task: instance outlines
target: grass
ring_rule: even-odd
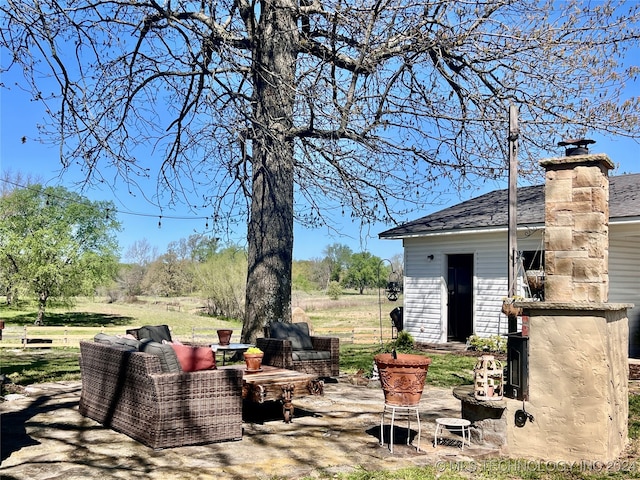
[[[175,299],[161,299],[150,297],[144,297],[133,303],[107,303],[98,299],[78,298],[71,307],[57,306],[47,308],[45,322],[46,326],[85,326],[89,327],[112,326],[134,326],[168,324],[177,336],[190,336],[193,327],[230,328],[239,330],[242,326],[240,321],[220,319],[206,316],[201,313],[202,302],[197,298],[183,297]],[[0,307],[0,315],[8,324],[19,325],[32,325],[36,317],[37,312],[35,304],[26,303],[18,309],[8,307],[4,305]]]
[[[629,396],[629,410],[630,412],[628,428],[629,430],[629,437],[632,439],[640,439],[640,394],[634,394]]]
[[[473,383],[473,371],[476,361],[476,357],[463,356],[451,354],[431,354],[432,362],[428,371],[428,384],[439,387],[451,387]]]
[[[8,376],[14,384],[25,385],[62,380],[76,380],[80,378],[80,373],[78,361],[79,350],[71,348],[56,348],[43,350],[30,349],[26,350],[0,350],[2,354],[0,365],[1,372]],[[428,383],[433,386],[440,387],[448,387],[472,383],[472,373],[475,361],[473,357],[458,356],[451,354],[431,354],[432,361],[428,373]],[[372,371],[374,355],[380,352],[380,345],[341,344],[340,371],[349,374],[354,374],[361,370],[368,377]]]
[[[389,312],[398,305],[402,305],[401,301],[397,302],[390,302],[382,295],[382,305],[378,305],[378,297],[376,293],[361,295],[349,292],[341,296],[339,300],[332,300],[323,295],[294,294],[292,303],[293,307],[299,306],[305,311],[314,327],[333,328],[345,328],[364,327],[379,328],[381,314],[384,326],[390,326]]]
[[[0,349],[1,355],[0,371],[9,378],[14,384],[23,386],[32,384],[66,380],[77,380],[81,377],[78,360],[79,356],[79,349],[57,348],[48,350],[14,350],[8,351]]]
[[[90,327],[113,326],[139,326],[147,324],[169,324],[177,337],[189,338],[193,327],[230,328],[240,332],[241,322],[212,318],[201,314],[201,303],[197,298],[185,297],[170,299],[162,299],[145,297],[134,303],[109,303],[86,298],[79,298],[72,307],[57,306],[47,309],[46,324],[50,326],[83,326]],[[347,328],[362,327],[379,328],[381,314],[384,327],[390,328],[389,312],[398,305],[382,297],[382,305],[378,304],[378,294],[359,295],[346,293],[338,300],[330,300],[327,296],[295,293],[293,303],[303,309],[310,319],[313,326],[320,328]],[[1,350],[0,370],[16,384],[23,385],[65,379],[63,380],[79,379],[78,349],[57,349],[14,351]],[[430,384],[441,387],[454,386],[472,382],[473,358],[435,354],[428,375]],[[340,370],[350,375],[362,370],[367,375],[371,375],[374,354],[381,352],[381,346],[343,343],[341,345]],[[0,305],[0,316],[10,325],[32,325],[38,311],[35,303],[26,303],[18,309]]]
[[[433,354],[428,354],[432,360],[428,373],[428,384],[437,387],[450,387],[473,383],[473,369],[476,361],[475,357],[463,356],[451,354]],[[374,355],[381,352],[381,347],[376,345],[342,344],[340,350],[340,372],[355,373],[360,371],[367,375],[372,371]],[[414,353],[422,353],[418,351]]]
[[[99,299],[78,298],[72,306],[52,306],[47,309],[45,323],[49,326],[83,326],[88,327],[119,326],[124,327],[163,324],[170,325],[175,337],[189,339],[193,328],[230,328],[234,330],[234,339],[238,338],[242,325],[239,321],[214,318],[201,314],[202,303],[198,298],[184,297],[167,299],[152,297],[140,297],[136,303],[108,303]],[[364,326],[379,328],[380,312],[388,317],[388,312],[396,306],[383,297],[384,305],[379,307],[377,294],[360,295],[346,294],[336,301],[322,295],[294,293],[293,305],[304,309],[313,326],[326,328],[349,328]],[[6,374],[16,384],[23,385],[63,379],[79,379],[78,349],[56,349],[47,350],[8,351],[0,349],[0,372]],[[367,346],[343,344],[345,348],[341,369],[348,373],[354,373],[362,368],[370,372],[377,346]],[[0,305],[0,317],[10,326],[33,325],[37,315],[37,305],[33,302],[22,302],[19,308]],[[390,326],[390,319],[384,318],[385,326]]]
[[[420,467],[410,467],[392,471],[359,471],[334,477],[343,480],[445,480],[473,479],[488,480],[572,480],[576,479],[593,480],[604,480],[640,478],[640,474],[633,460],[616,462],[612,462],[608,465],[586,462],[575,462],[571,463],[557,462],[532,461],[521,459],[489,458],[475,461],[460,461],[455,459],[439,461],[432,466]]]

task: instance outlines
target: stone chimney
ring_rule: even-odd
[[[546,170],[545,213],[545,301],[518,302],[529,322],[528,337],[522,339],[523,349],[518,361],[527,364],[526,382],[519,382],[528,385],[526,412],[536,419],[519,425],[513,420],[525,410],[523,401],[507,398],[504,417],[507,422],[507,452],[512,457],[532,457],[548,460],[579,461],[584,460],[609,462],[619,458],[628,442],[628,328],[627,309],[633,305],[608,303],[608,233],[609,225],[608,196],[609,192],[608,171],[614,166],[605,154],[590,154],[585,147],[589,139],[560,143],[578,147],[567,150],[567,157],[547,159],[540,163]],[[509,356],[514,348],[512,342],[508,346]]]
[[[615,168],[606,154],[588,154],[586,147],[567,149],[568,156],[550,159],[540,162],[546,170],[545,210],[545,301],[556,302],[608,302],[608,234],[609,216],[608,205],[609,191],[608,170]],[[560,145],[583,145],[594,142],[588,139],[568,142],[560,142]]]

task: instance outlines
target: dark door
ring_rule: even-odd
[[[448,341],[465,341],[473,332],[473,261],[474,257],[473,254],[448,255]]]

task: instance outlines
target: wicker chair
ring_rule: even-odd
[[[80,359],[82,386],[79,409],[81,414],[155,449],[242,439],[242,371],[237,369],[220,369],[191,372],[163,373],[158,356],[141,352],[129,351],[93,342],[80,342],[81,355]]]
[[[339,339],[335,337],[321,337],[309,335],[308,325],[304,323],[289,324],[277,323],[266,329],[270,336],[256,339],[256,344],[264,353],[263,364],[302,372],[316,375],[321,378],[334,377],[339,376]]]

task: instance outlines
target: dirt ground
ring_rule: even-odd
[[[416,421],[411,424],[411,445],[407,446],[406,420],[396,420],[394,453],[380,443],[380,420],[383,404],[383,393],[377,381],[357,387],[344,376],[336,381],[325,384],[324,395],[294,398],[296,412],[292,423],[283,423],[280,405],[245,406],[244,433],[241,441],[159,450],[154,450],[80,415],[78,409],[81,382],[63,382],[34,385],[26,389],[27,395],[10,395],[1,405],[1,454],[0,475],[2,479],[42,480],[63,478],[69,480],[92,478],[109,479],[147,478],[154,479],[224,479],[325,478],[359,469],[373,470],[425,465],[444,466],[447,462],[479,459],[497,453],[477,445],[461,449],[460,437],[451,433],[436,449],[432,444],[436,417],[460,416],[460,402],[453,397],[450,390],[425,386],[420,406],[421,430],[419,452],[415,448],[418,442]],[[390,427],[387,418],[384,433],[388,440]]]

